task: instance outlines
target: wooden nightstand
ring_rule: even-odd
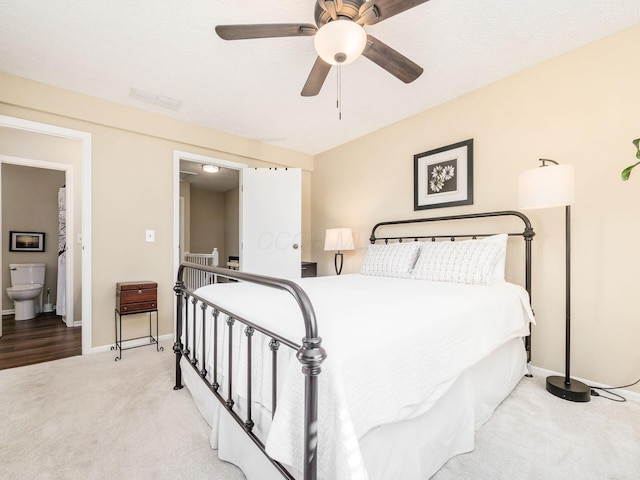
[[[157,297],[157,283],[148,281],[141,281],[137,282],[120,282],[116,284],[116,306],[114,315],[115,331],[115,344],[110,350],[118,350],[118,355],[115,359],[116,361],[122,358],[122,350],[155,344],[157,351],[162,351],[164,347],[159,347],[158,342],[158,320]],[[149,335],[139,337],[124,339],[122,337],[122,317],[128,315],[141,314],[148,313],[149,319]],[[139,339],[149,339],[149,343],[144,343],[123,348],[122,343],[128,341],[137,340]],[[153,336],[152,327],[152,313],[155,313],[156,337]]]

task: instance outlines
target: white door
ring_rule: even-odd
[[[240,256],[240,269],[246,272],[291,279],[300,278],[301,272],[301,170],[288,168],[268,169],[246,168],[242,170],[240,207],[241,211]]]

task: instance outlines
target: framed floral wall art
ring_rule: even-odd
[[[473,204],[473,139],[460,142],[414,155],[414,210],[437,208]]]

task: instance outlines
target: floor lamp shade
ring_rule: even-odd
[[[326,232],[324,250],[327,251],[336,251],[334,259],[334,264],[337,275],[340,275],[342,269],[343,257],[342,251],[355,249],[354,245],[352,231],[350,228],[335,228],[333,229],[327,229]]]
[[[525,171],[520,174],[518,178],[518,200],[519,208],[526,209],[545,208],[572,205],[575,201],[575,193],[574,170],[573,165],[549,165]]]
[[[565,206],[565,243],[566,253],[565,276],[565,376],[549,376],[546,380],[546,389],[557,397],[576,402],[589,402],[591,388],[583,383],[570,378],[571,294],[571,206],[575,201],[575,193],[574,170],[571,165],[559,165],[554,160],[541,160],[543,166],[520,173],[518,180],[518,202],[521,209],[547,208]],[[547,166],[546,161],[553,164]]]

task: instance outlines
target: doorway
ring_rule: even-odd
[[[219,262],[215,265],[225,266],[229,259],[239,257],[239,231],[239,171],[237,170],[210,164],[202,164],[182,159],[180,163],[181,229],[181,259],[203,264],[212,265],[213,257]]]
[[[0,178],[3,184],[1,191],[3,214],[1,218],[3,252],[10,250],[7,244],[10,230],[42,231],[43,247],[41,252],[8,252],[1,256],[2,274],[2,288],[10,287],[9,263],[44,263],[46,267],[45,283],[43,287],[43,304],[51,304],[51,291],[53,291],[53,303],[56,303],[56,293],[61,290],[62,308],[65,304],[67,290],[73,291],[73,259],[70,259],[70,275],[59,285],[57,274],[59,270],[58,259],[58,244],[59,224],[58,199],[60,187],[65,186],[62,192],[67,214],[69,218],[67,223],[68,231],[73,232],[73,165],[39,161],[30,159],[0,155]],[[60,312],[66,325],[70,327],[75,327],[73,301],[64,312]],[[3,315],[14,307],[8,297],[3,294]],[[25,195],[32,187],[35,191],[33,195]],[[64,243],[69,244],[65,228]]]
[[[249,168],[245,165],[186,152],[174,151],[174,268],[176,273],[181,261],[181,236],[180,165],[182,161],[197,163],[199,168],[205,165],[212,165],[237,170],[239,174],[238,225],[238,237],[233,246],[238,248],[238,261],[228,263],[235,263],[235,267],[242,271],[286,278],[300,278],[301,272],[301,168]],[[221,266],[234,266],[220,261]],[[183,244],[191,244],[188,238]],[[185,225],[184,232],[188,231],[189,227]],[[184,219],[189,216],[185,212]]]
[[[21,134],[32,134],[39,139],[64,139],[77,142],[78,148],[77,154],[79,167],[74,170],[71,164],[29,159],[15,156],[9,159],[10,163],[17,163],[23,165],[64,170],[66,175],[67,223],[67,264],[66,295],[68,326],[79,325],[82,321],[82,353],[86,354],[91,352],[91,200],[91,133],[84,132],[8,116],[0,115],[0,130],[11,136],[17,137]],[[77,194],[81,194],[81,221],[74,220],[73,209]],[[38,151],[38,145],[27,144],[17,145],[21,150]],[[74,291],[82,290],[80,305],[74,309]],[[37,155],[41,158],[49,158],[45,150]],[[7,153],[8,143],[3,142],[3,153]],[[77,277],[81,277],[82,289],[73,286],[81,280]],[[77,246],[80,250],[76,258]],[[73,266],[80,264],[77,270]],[[3,255],[0,250],[0,260]]]
[[[13,301],[3,291],[2,320],[0,350],[0,368],[12,368],[82,354],[81,327],[75,326],[73,304],[67,310],[66,293],[74,281],[73,270],[66,276],[67,228],[61,228],[61,207],[65,214],[70,214],[71,223],[69,233],[73,228],[73,166],[0,155],[0,194],[2,201],[2,251],[2,289],[11,285],[10,264],[41,263],[45,264],[45,276],[41,294],[37,302],[36,317],[25,320],[16,320]],[[17,252],[8,247],[9,231],[18,229],[30,231],[38,230],[42,236],[42,252]]]
[[[240,172],[247,165],[186,152],[174,151],[174,267],[176,272],[186,253],[199,254],[210,254],[217,247],[220,266],[226,267],[230,257],[239,257],[240,246],[239,242],[240,230],[238,205],[239,199]],[[191,224],[192,209],[195,221],[198,216],[208,215],[208,221],[197,221],[193,228]],[[217,167],[218,171],[208,173],[203,170],[203,165]],[[193,199],[194,209],[190,208]]]

